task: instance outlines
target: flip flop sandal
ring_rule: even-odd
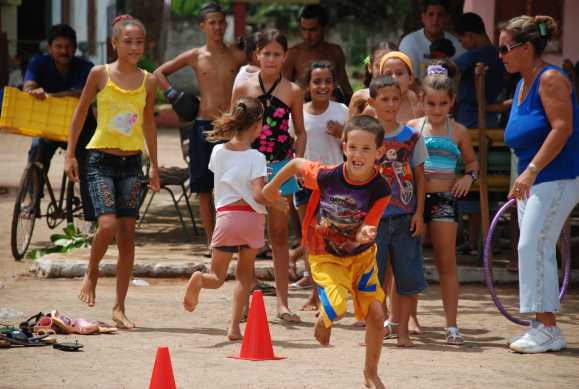
[[[20,330],[31,333],[33,332],[33,328],[37,325],[40,319],[45,316],[42,312],[40,312],[35,315],[32,316],[26,320],[20,323],[19,326]]]
[[[276,296],[276,291],[275,287],[266,283],[256,283],[256,284],[253,289],[254,290],[260,290],[262,291],[264,296]]]
[[[311,290],[313,287],[313,285],[303,285],[298,282],[300,281],[296,282],[295,282],[289,285],[289,290]]]
[[[447,344],[452,345],[463,345],[464,343],[464,339],[460,332],[458,328],[454,327],[449,327],[447,330]]]
[[[74,332],[80,335],[86,335],[95,334],[99,332],[99,328],[98,324],[94,323],[92,323],[86,320],[81,318],[82,319],[73,320],[72,323],[72,327]]]
[[[72,325],[72,320],[64,316],[59,314],[57,310],[54,310],[49,314],[53,321],[53,327],[57,333],[65,334],[69,334],[74,332]]]
[[[279,320],[285,323],[292,324],[300,323],[301,322],[301,318],[295,313],[286,312],[279,314],[279,312],[276,316]]]
[[[389,322],[391,321],[387,320],[384,323],[384,328],[387,332],[384,336],[384,340],[393,339],[397,339],[399,335],[395,332],[393,327],[399,325],[399,323]]]
[[[47,316],[43,316],[33,328],[33,333],[39,335],[51,335],[55,334],[55,330],[53,328],[53,321],[51,317]]]
[[[98,326],[98,333],[103,334],[109,334],[116,333],[118,330],[116,326],[101,321],[97,321],[92,323]]]
[[[24,331],[17,330],[8,334],[4,333],[0,334],[0,339],[10,343],[12,345],[22,346],[27,347],[32,347],[45,346],[49,344],[43,341],[50,335],[35,336],[29,337]]]
[[[76,352],[80,351],[80,349],[84,347],[82,344],[78,343],[78,339],[73,343],[57,343],[53,345],[53,348],[58,350],[72,352]]]

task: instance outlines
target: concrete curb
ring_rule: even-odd
[[[195,271],[207,272],[210,266],[210,259],[201,259],[197,262],[182,260],[167,261],[169,260],[155,261],[151,260],[135,262],[133,273],[133,277],[168,278],[187,278]],[[43,278],[70,278],[83,277],[87,268],[88,261],[84,259],[63,259],[61,255],[50,254],[35,261],[30,271],[37,276]],[[461,283],[484,283],[484,268],[476,266],[463,265],[458,267],[458,275]],[[258,279],[266,281],[274,281],[273,261],[256,261],[255,274]],[[495,268],[493,274],[494,284],[518,283],[518,274],[502,268]],[[116,260],[110,259],[103,259],[99,267],[100,276],[107,277],[114,277],[116,273]],[[439,282],[439,275],[434,264],[426,263],[424,269],[426,277],[429,282]],[[228,279],[235,279],[236,262],[232,261],[228,271]],[[579,281],[579,270],[575,269],[571,274],[571,282]],[[302,267],[298,273],[304,272]]]

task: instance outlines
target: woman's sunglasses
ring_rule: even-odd
[[[501,55],[505,55],[513,49],[520,46],[524,45],[525,43],[518,42],[511,45],[502,45],[498,47],[498,50]]]

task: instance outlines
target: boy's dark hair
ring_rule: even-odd
[[[77,38],[75,30],[67,24],[57,24],[52,26],[48,33],[47,40],[49,45],[51,45],[55,39],[61,37],[69,39],[72,43],[75,48],[77,47]]]
[[[288,47],[287,39],[280,31],[275,29],[270,29],[272,30],[265,31],[260,34],[258,38],[257,45],[257,50],[261,50],[270,43],[275,42],[279,44],[283,48],[284,52],[287,51]]]
[[[440,58],[441,55],[449,58],[455,55],[456,50],[453,44],[449,39],[445,38],[440,38],[431,43],[429,48],[430,52],[432,58]]]
[[[201,8],[200,13],[203,22],[206,18],[208,14],[213,13],[221,13],[225,15],[225,12],[220,4],[212,1],[213,2],[208,2],[203,4]]]
[[[236,43],[236,47],[240,50],[243,50],[249,59],[257,49],[257,44],[261,35],[261,32],[255,32],[250,34],[239,37]]]
[[[447,13],[449,10],[449,5],[447,0],[423,0],[422,3],[422,11],[423,13],[427,12],[429,6],[442,6],[445,10]]]
[[[378,95],[380,90],[385,87],[397,87],[400,91],[400,85],[398,81],[394,78],[390,76],[381,76],[373,79],[370,84],[369,89],[369,93],[371,98],[376,98]]]
[[[484,23],[482,19],[478,14],[471,12],[467,12],[459,17],[455,24],[455,32],[460,36],[464,35],[467,32],[478,34],[486,34],[486,31]]]
[[[371,133],[375,135],[375,141],[377,147],[381,147],[384,141],[385,131],[383,127],[379,121],[375,118],[371,116],[367,115],[360,115],[354,117],[345,123],[343,134],[343,142],[347,144],[348,133],[357,130],[365,131]]]
[[[329,18],[328,14],[325,8],[321,6],[316,4],[306,5],[301,11],[299,15],[299,19],[317,19],[321,26],[325,26],[328,24]]]

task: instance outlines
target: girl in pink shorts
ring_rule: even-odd
[[[264,234],[266,206],[287,207],[283,202],[273,204],[266,201],[261,194],[267,175],[266,159],[264,155],[250,146],[261,133],[263,107],[260,101],[251,97],[242,97],[235,104],[230,111],[214,121],[214,129],[207,133],[207,139],[212,142],[227,141],[214,147],[210,159],[209,168],[214,174],[214,196],[217,213],[216,224],[211,243],[212,251],[212,261],[210,273],[195,272],[189,280],[183,302],[184,308],[191,313],[196,307],[201,289],[217,289],[224,283],[230,261],[234,253],[239,253],[236,274],[237,284],[234,291],[233,310],[228,335],[229,340],[237,340],[242,338],[240,327],[243,309],[249,293],[253,279],[254,262],[258,249],[264,246]]]

